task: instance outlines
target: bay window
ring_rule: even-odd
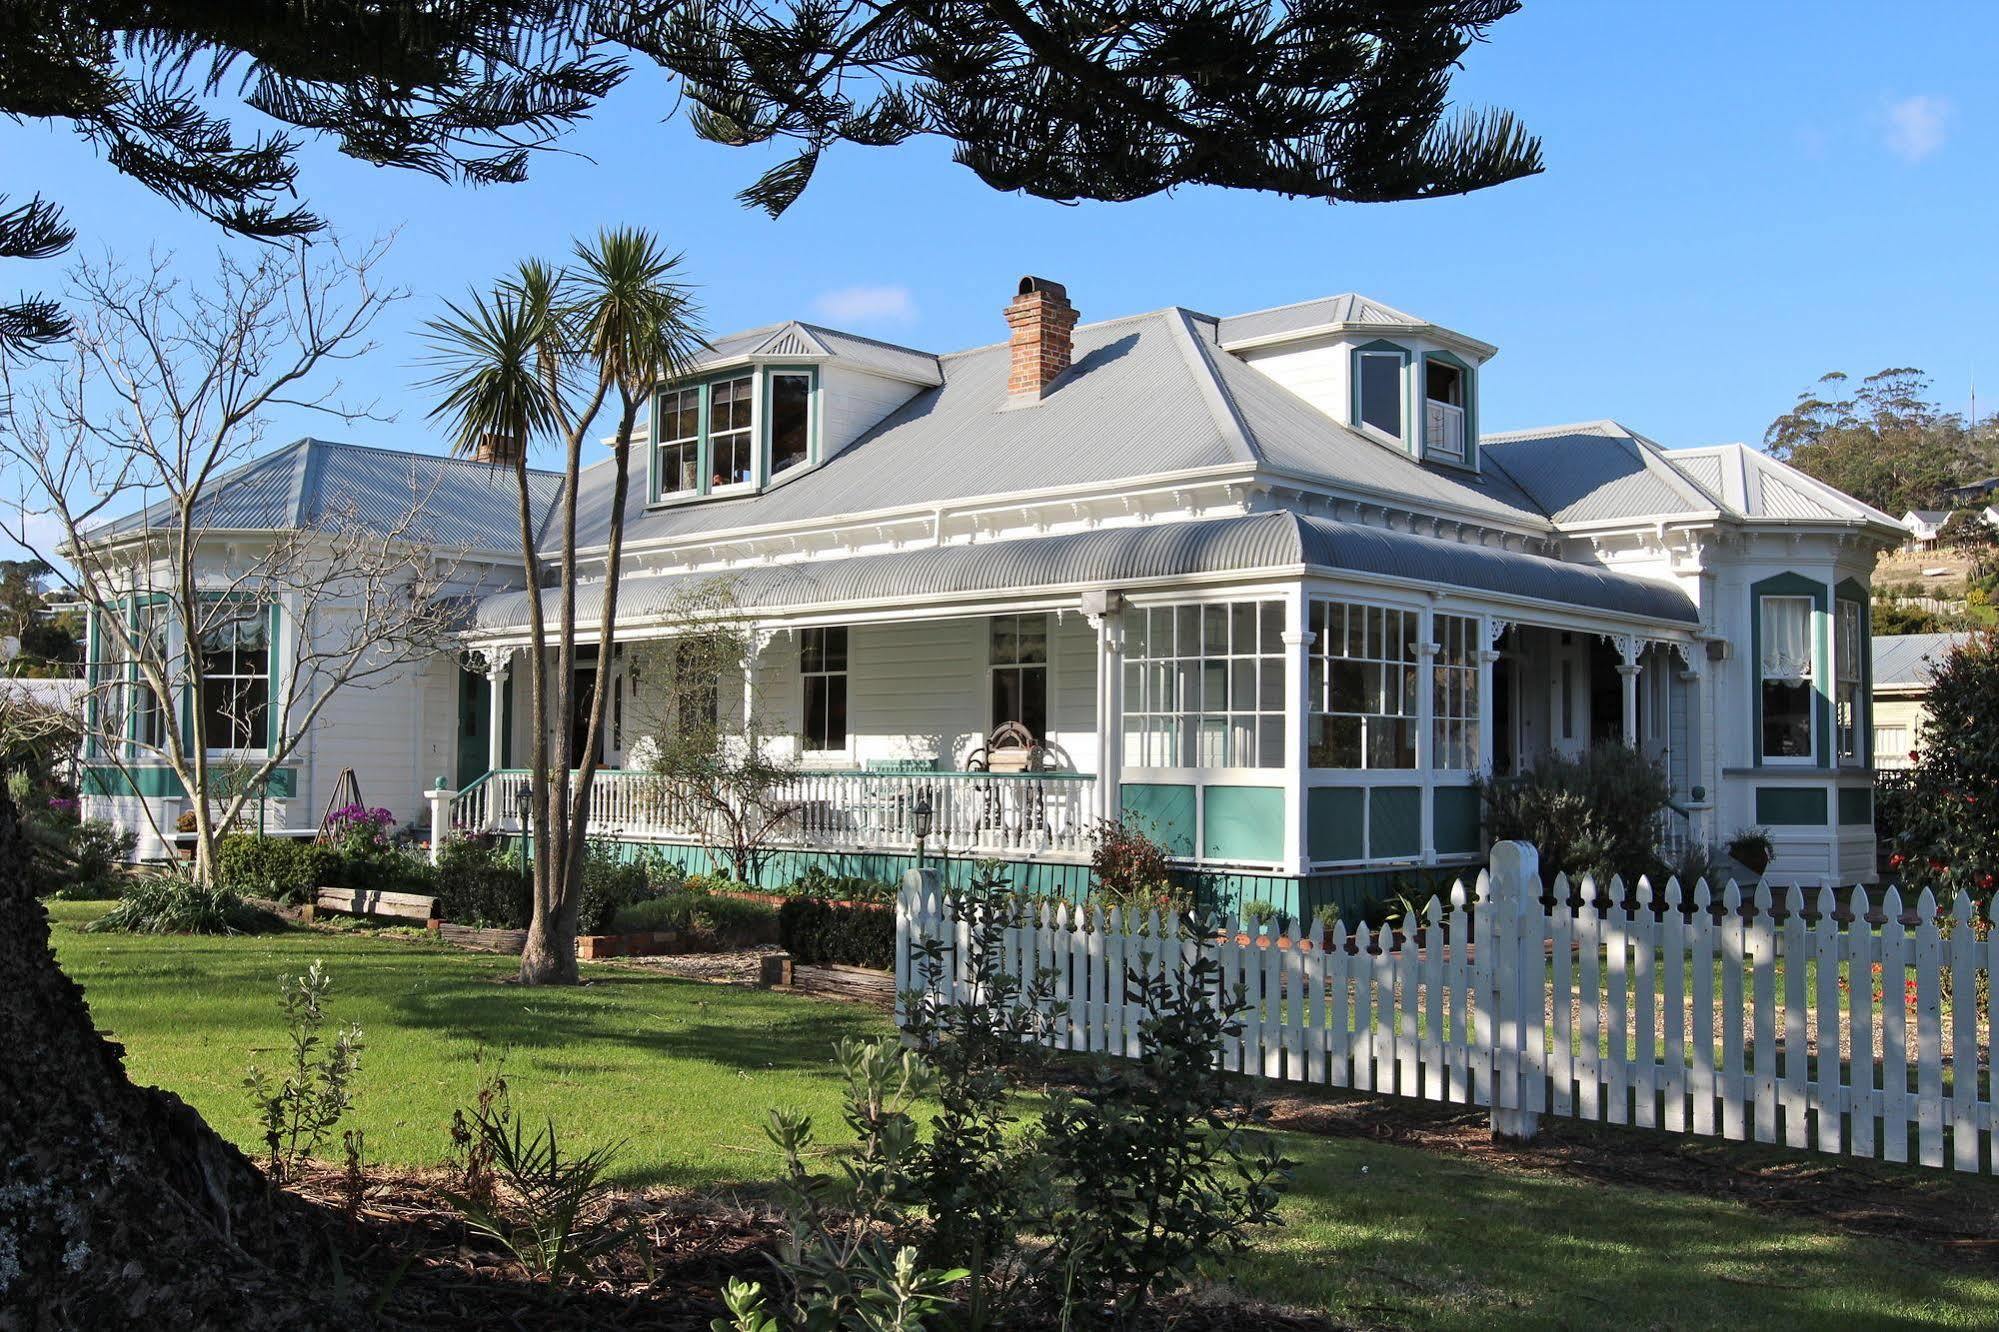
[[[1467,456],[1466,425],[1466,375],[1463,369],[1446,361],[1430,358],[1424,361],[1425,396],[1424,455],[1459,462],[1465,461]]]
[[[662,389],[656,397],[650,500],[682,500],[715,493],[731,493],[763,483],[812,462],[818,371],[811,369],[750,369],[688,385]]]
[[[1759,665],[1761,712],[1760,757],[1766,760],[1809,762],[1815,757],[1813,706],[1814,688],[1812,629],[1815,601],[1809,596],[1765,596],[1760,599],[1760,656]]]
[[[207,748],[214,750],[254,751],[265,747],[269,720],[270,651],[267,608],[250,602],[232,602],[215,606],[199,644],[203,675],[200,700]]]
[[[1307,748],[1310,767],[1334,769],[1413,769],[1416,765],[1416,737],[1420,714],[1417,637],[1420,615],[1416,610],[1320,601],[1311,604],[1310,717]]]
[[[1835,747],[1838,760],[1843,763],[1858,763],[1862,757],[1859,744],[1862,709],[1862,661],[1863,640],[1860,603],[1842,599],[1836,602],[1834,671],[1835,675],[1834,706]]]
[[[1125,619],[1125,762],[1130,766],[1184,768],[1276,768],[1284,765],[1284,606],[1277,600],[1242,601],[1133,608]]]

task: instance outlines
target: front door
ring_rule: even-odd
[[[462,790],[488,769],[490,738],[490,686],[487,677],[474,671],[461,669],[458,708],[456,759],[456,785]]]

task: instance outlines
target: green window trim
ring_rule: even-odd
[[[1797,573],[1782,573],[1757,582],[1749,588],[1751,628],[1748,668],[1752,672],[1750,698],[1752,710],[1751,753],[1755,765],[1803,769],[1830,768],[1837,765],[1832,751],[1831,662],[1831,599],[1827,585]],[[1762,639],[1762,604],[1764,597],[1800,597],[1813,601],[1813,641],[1812,703],[1815,750],[1813,763],[1770,763],[1762,751],[1763,738]]]
[[[645,460],[646,504],[656,505],[692,502],[714,496],[711,427],[712,390],[716,385],[749,378],[756,411],[752,434],[754,469],[752,482],[727,489],[728,496],[761,493],[773,484],[770,433],[774,376],[806,374],[811,380],[808,392],[808,451],[805,463],[787,470],[785,477],[801,474],[823,462],[824,404],[820,368],[815,364],[770,364],[735,367],[658,386],[651,395]],[[688,490],[662,492],[660,487],[659,448],[661,442],[662,400],[667,394],[698,388],[696,485]]]
[[[1349,359],[1350,421],[1354,430],[1382,435],[1387,434],[1377,426],[1365,425],[1362,414],[1362,381],[1361,368],[1364,357],[1370,354],[1393,354],[1400,358],[1398,399],[1400,404],[1401,426],[1398,441],[1405,452],[1418,452],[1411,442],[1414,437],[1412,421],[1419,414],[1412,410],[1410,382],[1414,378],[1409,372],[1413,357],[1409,349],[1397,343],[1378,339],[1353,347]]]

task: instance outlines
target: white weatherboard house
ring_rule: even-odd
[[[1669,452],[1609,420],[1480,437],[1480,385],[1495,347],[1354,294],[1222,318],[1175,308],[1081,325],[1061,285],[1029,277],[1005,310],[1010,340],[941,356],[795,321],[715,340],[691,375],[658,393],[625,549],[617,639],[588,664],[615,673],[607,763],[628,759],[622,704],[646,695],[626,647],[661,634],[688,586],[724,572],[757,621],[757,658],[740,692],[803,761],[788,869],[812,858],[849,872],[890,873],[915,851],[911,812],[920,794],[937,810],[930,852],[1013,860],[1015,881],[1063,889],[1083,882],[1093,820],[1140,819],[1212,888],[1295,910],[1358,902],[1482,853],[1478,775],[1515,772],[1539,753],[1623,739],[1662,760],[1676,795],[1662,843],[1767,827],[1777,850],[1772,875],[1852,882],[1872,879],[1868,587],[1875,556],[1908,536],[1898,522],[1742,445]],[[370,800],[412,813],[437,775],[457,787],[456,824],[512,830],[526,744],[513,707],[529,595],[516,585],[480,600],[460,657],[337,706],[299,766],[298,799],[314,803],[340,763],[357,767]],[[698,861],[701,836],[638,796],[638,774],[607,771],[596,785],[599,830]],[[987,772],[970,767],[998,726],[1020,724],[1039,746],[1028,772]],[[585,474],[583,539],[602,566],[609,462]]]

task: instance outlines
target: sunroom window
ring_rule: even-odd
[[[1281,601],[1267,600],[1153,607],[1126,617],[1125,762],[1135,767],[1270,768],[1284,765],[1284,607]]]
[[[1439,648],[1433,666],[1433,746],[1431,767],[1443,770],[1473,770],[1479,766],[1479,717],[1478,620],[1472,617],[1438,614],[1433,617],[1433,632]]]
[[[745,376],[710,385],[709,435],[712,464],[711,488],[745,484],[753,480],[754,440],[752,427],[753,377]]]
[[[771,376],[770,409],[770,475],[774,477],[808,460],[810,448],[809,422],[812,380],[810,374],[778,373]]]
[[[1814,757],[1812,620],[1815,602],[1809,597],[1776,596],[1761,598],[1761,645],[1759,666],[1762,716],[1759,753],[1766,760],[1809,762]]]
[[[1315,601],[1311,607],[1312,650],[1310,683],[1312,714],[1308,736],[1308,761],[1311,767],[1331,769],[1408,769],[1416,767],[1416,737],[1420,714],[1417,641],[1419,611]]]
[[[1402,435],[1402,373],[1404,358],[1400,352],[1362,351],[1357,358],[1358,401],[1360,422],[1399,439]]]
[[[1466,457],[1466,377],[1462,368],[1433,358],[1425,361],[1425,455],[1455,461],[1464,461]]]
[[[696,492],[700,487],[700,417],[701,389],[694,387],[663,393],[660,400],[660,421],[661,439],[657,447],[656,483],[660,495]]]
[[[214,609],[215,619],[201,637],[202,685],[200,703],[207,746],[212,750],[258,750],[265,746],[269,705],[269,647],[267,610],[253,603],[240,603]]]

